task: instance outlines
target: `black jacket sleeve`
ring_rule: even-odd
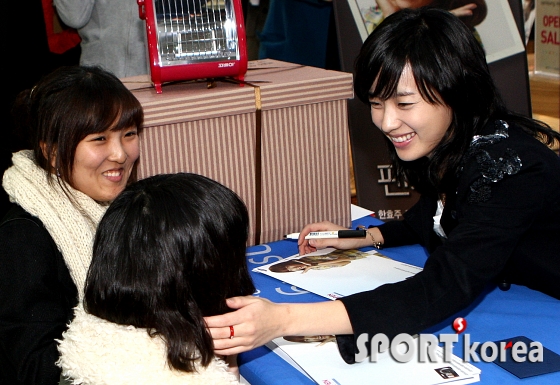
[[[59,356],[55,339],[60,339],[72,316],[72,309],[77,303],[77,290],[71,278],[62,256],[49,234],[38,219],[26,214],[6,219],[0,226],[0,373],[3,384],[58,384],[60,377],[60,369],[54,365]]]
[[[543,288],[556,287],[560,273],[560,241],[558,236],[560,212],[560,169],[557,156],[538,142],[524,140],[522,146],[508,140],[487,150],[491,160],[474,157],[465,167],[458,183],[457,195],[447,202],[442,222],[448,238],[431,252],[422,272],[405,281],[382,286],[375,290],[349,296],[341,299],[349,315],[355,335],[338,337],[340,351],[347,362],[353,362],[352,347],[355,351],[355,339],[367,332],[369,340],[375,333],[385,333],[390,339],[400,333],[416,334],[442,321],[471,304],[487,286],[508,267],[524,278],[523,284],[546,292]],[[383,231],[387,223],[379,228],[390,242],[396,244],[396,230],[405,230],[405,239],[411,239],[410,232],[417,233],[424,241],[431,242],[426,236],[431,237],[436,202],[430,210],[430,203],[419,201],[412,216],[423,216],[424,226],[418,226],[405,217],[404,224],[387,226],[387,232]],[[488,182],[482,195],[473,194],[472,186],[479,186],[487,168],[503,160],[513,149],[521,161],[521,169],[511,174],[505,173]],[[443,219],[454,224],[446,228]]]
[[[425,194],[420,196],[419,201],[404,213],[404,220],[388,222],[382,225],[378,226],[384,238],[384,247],[391,247],[414,244],[421,244],[432,249],[441,243],[431,228],[431,224],[427,224],[426,221],[430,221],[436,210],[436,198]]]

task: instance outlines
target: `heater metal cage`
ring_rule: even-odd
[[[137,0],[140,18],[146,21],[147,37],[151,77],[157,92],[162,93],[161,86],[164,82],[207,78],[232,77],[242,81],[247,70],[246,40],[242,9],[240,0]]]

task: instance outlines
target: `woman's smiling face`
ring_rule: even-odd
[[[114,131],[109,130],[99,133],[89,135],[79,142],[76,149],[71,178],[73,187],[99,202],[109,202],[113,200],[123,191],[127,184],[135,162],[139,156],[139,140],[136,127]]]
[[[429,156],[444,136],[451,124],[453,115],[451,108],[443,104],[431,104],[422,98],[414,79],[410,65],[406,65],[400,77],[395,95],[385,100],[375,97],[370,98],[371,114],[373,122],[395,146],[397,156],[404,161],[411,161],[419,159],[425,156]]]

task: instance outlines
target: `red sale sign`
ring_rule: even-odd
[[[535,19],[535,72],[560,77],[560,0],[538,0],[535,5],[536,14]]]

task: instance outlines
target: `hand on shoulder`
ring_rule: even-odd
[[[283,304],[277,304],[263,298],[251,296],[235,297],[227,299],[227,305],[236,311],[217,316],[205,317],[205,321],[214,341],[215,354],[226,355],[237,354],[261,346],[285,333],[284,327],[289,315],[285,310]]]

